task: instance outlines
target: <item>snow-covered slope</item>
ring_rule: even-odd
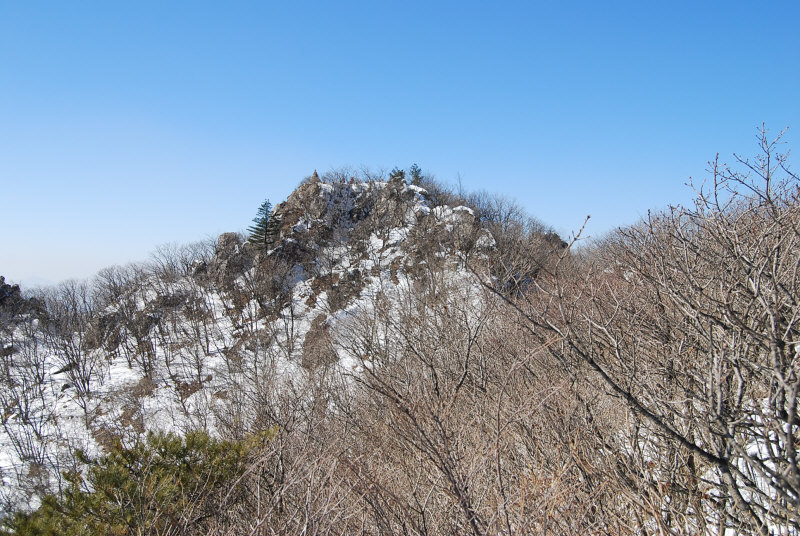
[[[259,251],[234,234],[221,235],[211,257],[198,250],[163,252],[147,265],[106,270],[92,285],[72,282],[50,290],[46,298],[51,314],[7,314],[3,324],[2,429],[0,433],[0,471],[3,507],[35,506],[43,493],[59,488],[61,472],[74,468],[76,448],[95,455],[116,438],[130,439],[156,430],[183,431],[197,428],[231,437],[263,426],[265,401],[276,397],[295,380],[332,367],[348,375],[359,374],[366,361],[358,349],[361,322],[379,307],[399,312],[414,305],[408,301],[411,289],[425,288],[434,295],[446,286],[478,316],[484,292],[467,266],[468,259],[479,259],[495,246],[494,236],[477,221],[473,208],[435,204],[423,188],[397,181],[307,181],[272,212],[277,227],[270,251]]]

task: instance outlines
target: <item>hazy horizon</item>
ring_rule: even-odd
[[[90,276],[103,267],[145,260],[159,244],[191,242],[246,228],[265,197],[279,203],[308,174],[347,166],[386,170],[416,163],[443,182],[508,196],[565,237],[592,215],[586,234],[594,237],[661,208],[691,200],[688,178],[704,179],[706,164],[718,151],[723,161],[755,153],[757,127],[764,123],[774,135],[789,125],[785,139],[791,149],[800,120],[800,100],[795,96],[800,76],[800,4],[784,1],[766,5],[737,2],[710,5],[576,2],[568,5],[453,3],[275,5],[240,3],[233,5],[139,3],[123,6],[90,1],[79,5],[7,3],[0,6],[0,159],[6,230],[0,274],[25,286]]]

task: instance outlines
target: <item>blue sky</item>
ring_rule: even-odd
[[[788,146],[796,145],[800,118],[800,2],[753,2],[239,2],[0,2],[0,181],[3,225],[0,275],[24,284],[88,277],[104,266],[145,259],[159,243],[194,241],[247,227],[264,197],[279,203],[309,173],[345,166],[390,169],[416,163],[442,181],[508,195],[564,236],[580,226],[586,214],[593,215],[587,232],[595,237],[617,226],[632,223],[651,210],[690,200],[687,178],[703,178],[709,158],[754,152],[756,127],[763,122],[775,132],[789,125]]]

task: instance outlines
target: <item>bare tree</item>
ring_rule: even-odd
[[[800,508],[796,447],[798,440],[798,340],[800,251],[798,181],[777,145],[762,129],[759,136],[760,154],[752,160],[737,157],[738,169],[713,161],[711,183],[698,188],[695,206],[673,208],[610,236],[585,262],[576,264],[565,255],[555,269],[541,272],[523,302],[508,300],[527,315],[529,325],[542,343],[555,336],[557,343],[548,346],[552,354],[572,369],[588,368],[607,395],[625,402],[636,425],[628,429],[625,477],[634,481],[648,518],[643,520],[671,532],[691,533],[709,530],[766,534],[772,530],[797,532]]]
[[[65,375],[77,395],[76,400],[83,411],[87,424],[91,419],[90,410],[93,405],[92,397],[94,388],[102,382],[106,371],[106,361],[90,342],[87,337],[91,317],[97,311],[91,287],[86,281],[71,280],[52,288],[45,296],[49,325],[45,331],[48,345],[55,352],[56,360],[60,368],[57,372]]]

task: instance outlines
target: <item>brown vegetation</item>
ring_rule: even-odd
[[[470,207],[473,212],[451,233],[431,214],[423,215],[402,247],[415,253],[385,263],[387,287],[366,298],[367,272],[332,273],[337,260],[310,257],[314,244],[277,246],[270,256],[239,251],[242,269],[216,270],[225,277],[198,272],[188,262],[162,262],[157,270],[180,271],[182,293],[160,288],[161,301],[144,300],[148,280],[141,271],[103,273],[105,292],[113,297],[118,316],[96,316],[100,306],[81,285],[64,286],[48,297],[49,327],[46,332],[89,416],[93,374],[103,366],[71,323],[94,314],[91,348],[116,346],[148,380],[129,392],[123,418],[143,424],[137,409],[157,385],[168,385],[191,424],[202,429],[213,416],[216,433],[237,442],[236,470],[204,491],[192,474],[192,498],[206,517],[180,527],[180,534],[268,535],[387,534],[420,535],[459,534],[800,534],[800,497],[798,395],[800,388],[800,190],[777,144],[762,132],[760,154],[753,160],[739,159],[736,169],[715,162],[709,182],[698,186],[696,204],[656,214],[577,251],[507,202],[483,196],[464,198],[437,186],[430,195]],[[317,200],[295,198],[284,207],[313,210],[324,243],[370,238],[363,220],[402,222],[409,198],[388,202],[374,191],[330,215]],[[30,419],[33,437],[37,432],[35,402],[42,359],[30,336],[4,358],[3,419]],[[296,307],[315,306],[326,293],[329,310],[311,320],[311,329],[300,335]],[[36,468],[50,464],[47,450],[16,432],[20,449]],[[345,176],[306,181],[302,188],[319,196],[325,184],[350,185]],[[299,304],[291,290],[301,277],[315,277],[310,297]],[[226,369],[209,374],[208,359],[223,355]],[[340,310],[356,299],[372,301],[343,315]],[[378,218],[381,203],[391,206],[395,220]],[[283,223],[295,225],[306,215],[286,212]],[[132,296],[157,305],[145,315]],[[279,370],[287,363],[302,364],[288,377]],[[28,392],[17,385],[22,375],[32,384]],[[189,404],[206,393],[204,405]]]

